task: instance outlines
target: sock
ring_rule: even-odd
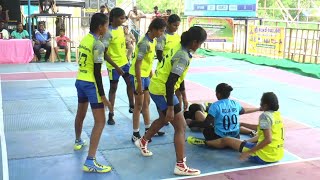
[[[109,112],[109,116],[114,116],[114,113],[113,112]]]
[[[94,160],[94,157],[87,156],[87,160]]]
[[[79,139],[76,139],[75,142],[77,143],[82,141],[80,137]]]
[[[133,129],[133,132],[139,132],[139,128],[137,129]]]
[[[144,128],[149,129],[151,125],[151,124],[149,124],[144,126],[146,127]]]
[[[130,105],[129,107],[133,109],[134,109],[134,105]]]

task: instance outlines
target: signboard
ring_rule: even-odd
[[[264,56],[278,58],[283,58],[284,52],[284,44],[285,32],[285,28],[281,27],[259,26],[254,25],[250,25],[249,27],[248,34],[248,41],[247,52],[248,54]]]
[[[204,28],[206,30],[207,34],[207,38],[206,42],[230,42],[232,43],[234,39],[233,26],[233,19],[229,18],[221,18],[201,17],[188,17],[188,22],[190,27],[193,26],[200,26]]]
[[[256,17],[257,4],[257,0],[185,0],[185,5],[184,15],[191,16],[201,16],[222,17]]]

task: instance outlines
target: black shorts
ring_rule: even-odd
[[[60,50],[61,49],[65,49],[66,46],[58,46]]]
[[[223,137],[221,137],[215,133],[214,128],[215,127],[212,126],[208,127],[203,130],[203,134],[205,138],[207,141],[210,140],[214,140],[222,138]],[[239,134],[236,138],[240,139],[240,135]]]

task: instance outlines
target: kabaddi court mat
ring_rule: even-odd
[[[11,180],[77,180],[128,179],[132,180],[153,179],[182,179],[187,177],[174,176],[173,172],[175,161],[175,154],[173,142],[173,129],[170,125],[163,128],[166,133],[164,137],[154,137],[148,148],[155,154],[151,157],[143,157],[131,141],[132,127],[132,114],[129,114],[124,81],[120,81],[116,99],[115,126],[106,125],[101,138],[97,155],[98,161],[113,166],[113,171],[106,174],[82,173],[82,165],[87,155],[88,148],[78,152],[73,151],[74,135],[73,125],[77,107],[77,94],[74,86],[77,64],[73,63],[32,63],[21,65],[0,65],[0,71],[2,100],[0,115],[0,124],[1,138],[0,175],[5,179],[9,176]],[[285,127],[285,157],[279,163],[262,166],[239,160],[239,153],[231,150],[216,150],[186,144],[187,165],[202,170],[202,176],[190,178],[199,179],[217,179],[221,180],[240,179],[248,180],[253,179],[320,179],[320,120],[318,114],[320,110],[320,80],[302,76],[270,67],[254,65],[249,63],[216,56],[197,59],[193,60],[186,79],[187,95],[190,102],[216,101],[214,90],[218,83],[225,82],[233,86],[232,98],[241,102],[244,107],[258,107],[263,92],[273,91],[277,94],[280,104],[280,110],[284,119]],[[82,138],[88,141],[93,124],[93,118],[89,108],[84,124]],[[248,115],[243,115],[240,120],[244,122],[258,123],[259,112]],[[150,105],[151,119],[158,118],[154,103]],[[108,78],[105,72],[104,81],[105,91],[108,92],[109,86]],[[186,134],[201,137],[202,133],[193,133],[188,128]],[[144,127],[141,122],[142,135]]]

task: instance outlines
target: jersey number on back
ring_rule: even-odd
[[[226,115],[223,117],[223,126],[225,130],[229,130],[231,126],[232,123],[233,127],[232,129],[236,128],[238,123],[237,118],[237,117],[234,113],[231,117],[230,119],[230,116]]]

